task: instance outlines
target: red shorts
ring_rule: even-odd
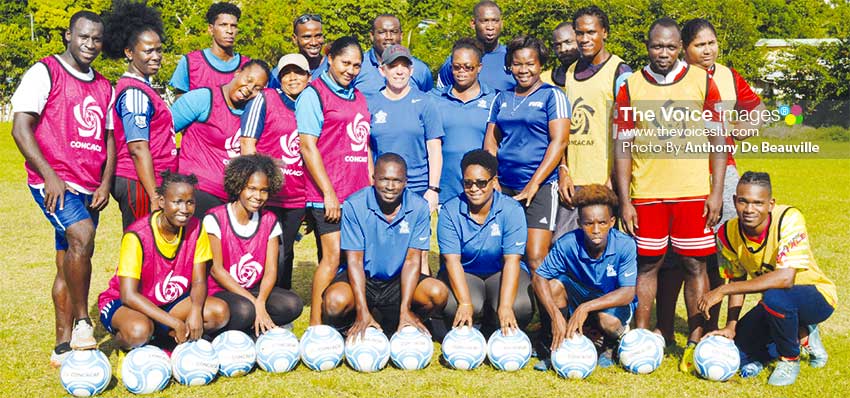
[[[636,210],[638,221],[638,226],[635,230],[638,256],[660,256],[666,253],[669,242],[672,246],[674,252],[682,256],[695,257],[708,256],[716,253],[716,245],[713,231],[709,228],[705,228],[706,218],[702,216],[705,203],[705,197],[665,200],[650,200],[642,199],[633,201]]]

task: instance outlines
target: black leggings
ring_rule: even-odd
[[[303,301],[293,292],[274,286],[266,302],[266,309],[273,322],[278,326],[282,326],[292,322],[300,316],[303,308]],[[254,305],[251,301],[235,293],[224,290],[213,295],[226,302],[230,310],[230,320],[223,330],[239,330],[250,334],[253,329],[256,315]],[[248,291],[256,297],[259,291],[259,285]]]
[[[478,276],[473,274],[464,273],[471,299],[474,313],[473,317],[477,321],[485,320],[489,322],[494,322],[498,326],[498,317],[497,312],[499,304],[502,273],[498,272],[494,274]],[[530,276],[524,271],[520,271],[517,292],[513,308],[518,325],[521,329],[529,324],[533,315],[533,309]],[[445,321],[450,325],[453,321],[458,305],[456,298],[453,291],[448,298],[443,314]],[[451,287],[447,271],[443,270],[437,278]]]
[[[275,213],[282,228],[282,234],[280,238],[280,247],[278,261],[278,274],[276,286],[285,289],[291,289],[292,274],[294,259],[294,244],[301,224],[304,218],[305,210],[304,208],[289,209],[277,207],[268,207],[268,209]]]

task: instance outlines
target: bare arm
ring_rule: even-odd
[[[54,169],[49,165],[35,139],[35,135],[34,131],[39,119],[38,115],[30,113],[18,112],[14,114],[12,133],[15,143],[27,162],[45,181],[44,194],[44,204],[49,213],[53,213],[57,207],[60,209],[64,208],[64,190],[74,191],[56,174]]]
[[[525,201],[525,206],[529,206],[537,192],[540,186],[561,162],[569,139],[569,133],[570,119],[555,119],[548,122],[550,141],[541,163],[535,171],[530,180],[521,192],[513,198],[519,201]]]
[[[420,266],[422,255],[422,250],[412,248],[408,248],[406,257],[401,272],[401,295],[399,325],[398,326],[399,330],[408,325],[416,327],[425,334],[429,334],[427,329],[417,316],[411,312],[414,293],[419,282]]]
[[[428,161],[428,186],[440,187],[441,173],[443,165],[442,150],[442,140],[438,138],[426,141]],[[437,208],[439,204],[439,194],[433,190],[427,189],[424,198],[428,201],[430,211],[434,212]]]
[[[306,167],[308,171],[324,195],[324,199],[325,221],[333,223],[339,222],[341,212],[340,208],[340,204],[326,170],[320,153],[317,147],[317,143],[318,137],[307,134],[300,134],[300,151]],[[371,155],[367,157],[371,160]]]
[[[368,307],[365,290],[366,290],[366,279],[363,261],[364,251],[346,251],[348,266],[347,270],[355,304],[356,318],[354,323],[350,329],[348,334],[349,338],[359,338],[356,336],[363,336],[367,327],[374,327],[380,329],[380,326],[372,317]]]
[[[499,306],[497,310],[501,329],[504,335],[509,331],[513,332],[518,330],[518,326],[513,308],[518,288],[520,272],[522,272],[520,265],[521,255],[504,255],[504,265],[502,271],[502,275],[500,289]]]
[[[453,322],[453,327],[466,326],[472,327],[474,322],[474,310],[468,286],[466,280],[461,262],[461,255],[457,254],[446,254],[441,256],[443,257],[450,284],[457,301],[457,310]]]

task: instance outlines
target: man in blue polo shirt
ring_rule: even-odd
[[[601,368],[613,365],[612,352],[619,339],[627,330],[635,305],[635,291],[637,267],[636,258],[636,244],[632,238],[613,228],[616,220],[615,211],[618,204],[617,196],[608,187],[592,183],[574,195],[574,201],[579,213],[579,228],[568,233],[561,237],[532,277],[534,289],[541,304],[551,321],[551,350],[557,349],[564,339],[581,333],[586,320],[603,333],[602,350],[598,363]],[[545,370],[548,366],[547,360],[542,360],[534,369]]]
[[[505,91],[514,87],[517,83],[511,74],[505,67],[506,46],[498,43],[502,28],[501,9],[494,1],[485,0],[476,4],[473,9],[473,17],[471,24],[476,34],[476,38],[482,46],[485,53],[482,59],[482,66],[480,77],[481,82],[498,91]],[[450,55],[441,67],[438,73],[437,87],[445,87],[454,84],[454,78],[452,74],[452,56]]]
[[[400,43],[403,36],[400,20],[393,14],[383,14],[376,17],[372,23],[372,28],[369,34],[373,45],[364,55],[360,72],[353,82],[353,86],[368,96],[375,94],[385,86],[385,79],[379,71],[382,61],[382,56],[386,48]],[[420,91],[427,92],[433,88],[433,79],[430,67],[418,58],[413,57],[411,84],[415,84]]]
[[[343,203],[341,225],[341,248],[346,252],[347,270],[339,273],[323,294],[323,312],[325,322],[336,327],[343,327],[351,322],[351,312],[356,318],[348,331],[348,337],[360,335],[370,326],[382,329],[388,336],[408,324],[428,333],[420,318],[443,311],[448,295],[448,288],[437,279],[421,274],[420,267],[422,252],[430,248],[430,216],[427,201],[406,189],[407,173],[405,160],[395,153],[385,153],[377,159],[373,176],[374,186],[365,188],[352,195]]]

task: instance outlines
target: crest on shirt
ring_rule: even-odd
[[[241,151],[240,144],[241,132],[241,128],[237,130],[235,135],[226,139],[224,144],[224,148],[227,154],[230,158],[234,158],[239,156]]]
[[[406,220],[402,220],[399,224],[399,233],[402,234],[410,234],[410,231],[409,224]]]
[[[387,113],[382,110],[373,115],[375,116],[374,124],[382,124],[386,123],[387,115]]]
[[[606,275],[609,277],[613,277],[617,276],[616,270],[612,264],[608,264],[606,270]]]
[[[499,224],[495,223],[493,224],[491,224],[491,228],[490,235],[491,237],[500,236],[501,236],[501,232],[500,229]]]
[[[481,108],[485,108],[485,109],[489,107],[486,100],[484,99],[480,99],[477,103],[477,107]]]
[[[531,107],[542,108],[543,106],[543,102],[539,101],[532,101],[534,102],[529,102],[528,106]]]
[[[136,127],[141,129],[146,128],[147,128],[147,120],[146,116],[142,115],[135,115],[134,118],[134,123]]]
[[[506,102],[502,102],[501,106],[499,107],[503,108],[507,108],[507,104]]]

